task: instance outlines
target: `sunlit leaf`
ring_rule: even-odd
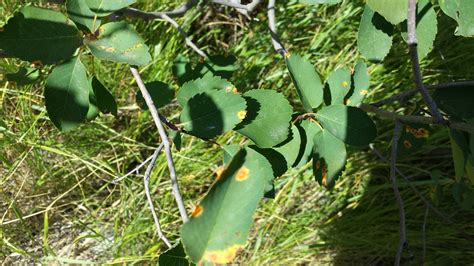
[[[351,95],[347,98],[346,104],[352,106],[356,106],[360,104],[365,98],[369,91],[370,83],[370,76],[368,72],[367,66],[363,60],[359,60],[356,65],[354,70],[353,79],[353,90]]]
[[[293,81],[303,105],[306,111],[311,112],[316,108],[320,106],[323,100],[323,86],[319,76],[316,72],[313,65],[306,59],[296,54],[292,54],[287,56],[286,60],[287,66]]]
[[[197,94],[213,90],[223,90],[227,92],[233,93],[237,93],[236,88],[228,81],[217,76],[208,75],[204,77],[184,83],[182,87],[179,90],[177,94],[177,101],[183,108],[190,99]]]
[[[261,155],[252,149],[246,148],[237,153],[201,202],[194,208],[190,220],[181,227],[181,236],[186,252],[194,263],[205,263],[224,264],[232,262],[238,251],[244,248],[251,226],[253,215],[268,183],[273,179],[271,167],[268,161]]]
[[[134,65],[145,65],[151,61],[151,56],[148,50],[148,48],[141,36],[136,32],[132,26],[125,22],[113,22],[102,25],[99,29],[99,34],[97,38],[93,37],[89,37],[85,42],[90,49],[93,55],[101,59]]]
[[[388,21],[394,25],[396,25],[407,19],[408,1],[406,0],[367,0],[367,4],[370,8],[384,17]]]
[[[87,4],[91,10],[99,16],[106,16],[116,11],[126,7],[136,2],[136,0],[86,0]]]
[[[313,161],[313,170],[316,180],[322,185],[327,188],[331,188],[335,185],[335,181],[338,179],[345,167],[347,155],[344,143],[326,130],[322,130],[314,136]]]
[[[377,130],[372,120],[365,112],[358,108],[349,106],[339,105],[333,105],[324,107],[316,113],[316,118],[326,130],[341,140],[350,145],[361,146],[367,145],[377,136]]]
[[[387,22],[383,17],[376,13],[366,4],[359,27],[357,45],[360,53],[369,60],[377,62],[382,61],[391,49],[393,37],[393,25]]]
[[[89,7],[86,0],[66,0],[66,8],[68,16],[72,20],[76,23],[85,27],[91,32],[95,32],[99,28],[101,21],[93,11]]]
[[[456,35],[462,35],[460,36],[470,37],[474,36],[474,16],[471,14],[474,14],[474,1],[468,0],[439,0],[439,4],[444,13],[456,20],[458,24],[456,31]]]
[[[331,101],[330,104],[345,104],[344,101],[345,96],[350,92],[351,86],[351,73],[350,68],[344,67],[336,70],[332,72],[328,78],[327,82],[329,86],[330,96]]]
[[[240,125],[235,129],[240,133],[250,138],[255,144],[261,148],[269,148],[281,143],[287,139],[289,135],[290,123],[293,110],[289,103],[283,95],[271,90],[252,90],[245,93],[244,96],[247,102],[247,112],[246,117]]]

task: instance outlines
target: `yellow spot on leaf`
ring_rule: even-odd
[[[238,92],[237,88],[233,86],[229,86],[225,88],[226,93],[227,92],[231,92],[235,94],[239,93]]]
[[[245,110],[243,110],[239,112],[238,113],[237,115],[240,120],[242,120],[246,117],[247,111]]]
[[[285,56],[286,59],[289,59],[291,56],[292,55],[288,52],[286,52],[284,56]]]
[[[360,95],[367,95],[368,94],[368,90],[361,90],[360,93]]]
[[[347,105],[351,103],[351,100],[349,99],[347,99],[345,103]]]
[[[105,49],[107,51],[105,52],[111,53],[115,51],[116,50],[112,47],[109,47]]]
[[[249,169],[247,167],[243,166],[237,171],[235,178],[238,182],[241,182],[247,179],[249,175]]]
[[[98,49],[104,50],[108,47],[102,45],[98,47],[100,48]]]
[[[406,149],[410,149],[412,147],[412,143],[410,141],[406,140],[403,142],[403,143]]]
[[[341,84],[343,88],[347,88],[349,85],[350,84],[346,81],[343,81],[345,82],[341,82],[343,83]]]
[[[138,43],[133,46],[134,49],[138,49],[142,47],[144,45],[140,43]]]
[[[193,210],[191,216],[195,218],[200,216],[201,214],[202,216],[203,211],[203,207],[201,205],[197,205]]]
[[[244,246],[241,245],[234,245],[226,249],[222,250],[206,251],[203,256],[203,260],[211,262],[217,264],[226,264],[232,262],[236,256],[238,251]]]
[[[322,168],[321,175],[322,173],[322,185],[326,187],[327,185],[327,165],[324,165]]]
[[[220,180],[224,171],[225,168],[222,166],[220,167],[215,171],[216,177],[216,181]]]

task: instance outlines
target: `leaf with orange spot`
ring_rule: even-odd
[[[193,215],[187,223],[181,227],[181,238],[187,254],[194,263],[207,263],[224,264],[232,262],[239,250],[245,247],[255,211],[267,185],[273,179],[273,175],[270,163],[259,153],[249,148],[238,150],[227,165],[221,177],[211,188],[199,205],[203,211],[198,215]],[[232,148],[230,152],[232,153],[236,150]]]
[[[335,181],[338,179],[345,167],[347,155],[346,152],[346,148],[343,142],[326,130],[320,130],[314,137],[313,162],[313,172],[317,181],[322,185],[328,188],[332,188],[335,184]]]
[[[352,82],[351,81],[351,73],[350,68],[344,67],[336,70],[331,73],[329,77],[327,82],[329,87],[330,97],[330,104],[344,104],[344,99],[346,95],[350,92]],[[329,96],[324,99],[329,99]]]
[[[400,136],[400,140],[398,146],[398,156],[400,157],[412,155],[417,152],[421,151],[422,146],[425,145],[429,136],[429,129],[426,125],[418,124],[406,124],[403,129]]]
[[[89,47],[93,55],[98,58],[106,60],[134,65],[143,65],[148,64],[151,60],[151,56],[146,45],[145,44],[143,39],[135,30],[132,26],[127,23],[122,21],[123,22],[113,22],[102,25],[99,30],[99,36],[96,38],[91,38],[84,40],[85,44]]]
[[[362,60],[359,60],[356,65],[354,70],[353,79],[353,87],[350,94],[347,95],[348,100],[347,105],[356,106],[360,104],[365,98],[368,92],[370,85],[370,77],[366,63]]]

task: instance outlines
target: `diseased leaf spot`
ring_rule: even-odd
[[[115,51],[116,50],[112,47],[109,47],[105,49],[107,53],[108,52],[111,53]]]
[[[198,216],[202,215],[203,211],[203,207],[200,205],[196,205],[198,206],[195,206],[192,212],[191,216],[195,218],[200,217]]]
[[[215,172],[216,177],[216,181],[220,180],[221,178],[225,168],[222,166],[218,168]]]
[[[241,182],[247,179],[249,175],[249,169],[247,167],[243,166],[238,170],[238,171],[235,177],[235,179],[239,182]]]
[[[316,160],[316,165],[315,166],[317,170],[319,170],[321,166],[319,165],[321,164],[319,160],[317,162]]]
[[[341,82],[343,83],[341,84],[343,88],[347,88],[349,85],[350,84],[346,81],[343,81],[345,82]]]
[[[144,45],[142,43],[138,43],[133,46],[134,49],[138,49],[142,47]]]
[[[360,91],[360,95],[367,95],[368,94],[368,90],[365,89]]]
[[[206,251],[203,257],[204,260],[209,261],[216,264],[225,264],[231,262],[236,257],[237,253],[242,247],[241,245],[234,245],[224,250]]]
[[[326,187],[327,185],[327,165],[324,165],[322,168],[321,175],[322,173],[322,185]]]
[[[43,66],[43,65],[42,61],[38,60],[34,60],[33,62],[32,60],[32,64],[35,66]]]
[[[403,143],[406,149],[410,149],[412,147],[412,143],[410,141],[406,140],[403,142]]]
[[[243,110],[239,112],[238,113],[237,115],[240,120],[242,120],[246,117],[247,111],[245,110]]]

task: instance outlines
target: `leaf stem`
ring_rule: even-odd
[[[276,0],[269,0],[268,5],[268,24],[269,26],[272,43],[275,50],[277,52],[283,55],[284,56],[287,52],[287,51],[281,42],[277,32],[276,26],[275,5]]]

